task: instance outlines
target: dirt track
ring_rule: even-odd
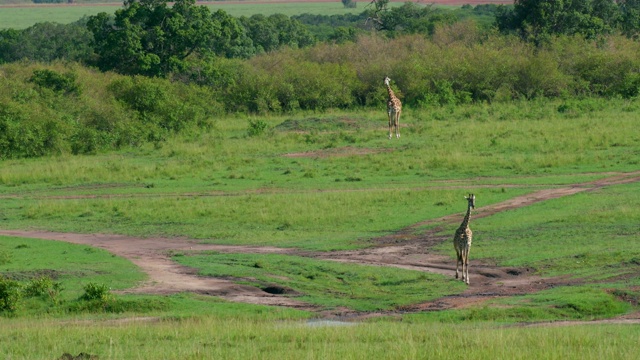
[[[192,292],[217,296],[232,301],[259,304],[291,307],[313,311],[318,310],[315,306],[285,296],[271,294],[255,287],[236,284],[228,280],[196,276],[196,271],[173,262],[168,254],[172,251],[193,251],[212,250],[229,253],[274,253],[298,255],[328,260],[382,266],[390,266],[453,276],[456,263],[449,257],[432,254],[430,248],[451,238],[437,235],[441,226],[460,222],[462,214],[453,214],[441,218],[424,221],[390,235],[372,240],[375,246],[367,249],[350,251],[328,252],[308,252],[295,249],[200,244],[193,240],[177,238],[136,238],[116,235],[55,233],[49,232],[0,230],[0,235],[48,239],[99,247],[131,261],[148,274],[149,280],[137,287],[126,291],[130,293],[168,294],[182,292]],[[466,291],[459,295],[442,298],[432,302],[405,307],[393,313],[459,308],[477,304],[492,298],[530,293],[554,286],[571,283],[567,278],[541,278],[530,273],[528,269],[516,268],[505,268],[472,260],[470,268],[471,284]],[[603,179],[589,182],[542,190],[478,209],[473,214],[474,218],[490,216],[496,213],[526,206],[539,202],[587,191],[594,191],[606,186],[636,182],[640,181],[640,171],[630,173],[614,173]],[[327,317],[346,315],[353,316],[367,316],[371,314],[356,314],[339,310],[320,315]],[[415,236],[417,226],[436,225],[434,229]],[[637,313],[632,321],[638,321]]]

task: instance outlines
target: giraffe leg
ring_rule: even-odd
[[[469,281],[468,266],[469,268],[468,259],[468,251],[466,251],[464,256],[463,269],[463,281],[465,281],[467,285],[469,285]]]
[[[392,120],[392,116],[390,112],[389,114],[389,134],[388,138],[391,139],[392,139],[392,124],[393,126]]]
[[[399,122],[400,115],[400,112],[398,112],[397,114],[396,112],[395,124],[396,136],[399,140],[400,137]]]
[[[465,276],[465,263],[464,258],[465,260],[465,254],[464,249],[461,249],[459,257],[460,257],[461,269],[461,278],[464,283],[466,279]]]
[[[466,271],[466,282],[468,286],[469,284],[469,262],[468,262],[470,250],[471,243],[469,241],[469,245],[468,243],[466,253],[465,255]]]
[[[455,277],[457,280],[459,277],[459,265],[462,261],[460,254],[457,254],[456,266],[456,270]]]

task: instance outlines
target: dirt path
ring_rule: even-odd
[[[449,241],[451,237],[436,235],[443,226],[460,222],[461,214],[453,214],[447,216],[418,223],[390,235],[373,240],[374,247],[360,250],[332,252],[307,252],[295,249],[199,244],[195,240],[176,238],[137,238],[117,235],[56,233],[52,232],[1,230],[0,235],[57,240],[98,247],[129,260],[141,268],[148,276],[148,280],[139,286],[125,292],[135,293],[168,294],[182,292],[191,292],[221,297],[230,301],[290,307],[314,311],[319,308],[285,296],[272,294],[256,287],[236,284],[229,280],[197,276],[196,270],[177,264],[170,259],[170,251],[194,251],[213,250],[226,253],[267,253],[292,254],[328,260],[380,266],[389,266],[454,276],[455,262],[449,257],[431,253],[430,248],[444,241]],[[442,298],[432,302],[414,305],[399,309],[397,313],[467,307],[497,297],[536,292],[550,287],[569,283],[569,279],[557,278],[541,278],[530,273],[529,269],[501,267],[471,260],[471,284],[463,294]],[[597,190],[603,187],[640,181],[640,171],[629,173],[616,173],[599,180],[538,191],[502,202],[476,209],[473,216],[478,218],[581,192]],[[426,225],[436,225],[430,230],[416,236],[416,228]],[[348,312],[337,311],[323,315],[330,317],[353,315]]]

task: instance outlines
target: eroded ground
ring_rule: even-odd
[[[275,253],[311,257],[326,260],[381,266],[389,266],[454,276],[456,262],[451,258],[433,253],[432,248],[444,241],[451,241],[450,237],[438,235],[442,226],[461,222],[461,213],[447,216],[418,223],[392,234],[372,240],[374,245],[370,248],[350,251],[312,252],[282,248],[201,244],[194,240],[179,238],[139,238],[117,235],[56,233],[52,232],[0,230],[0,235],[57,240],[101,248],[132,262],[148,275],[148,280],[137,287],[126,291],[128,293],[167,294],[183,292],[191,292],[221,297],[230,301],[277,306],[284,306],[313,311],[321,311],[317,307],[286,296],[273,294],[252,286],[237,284],[229,280],[197,276],[196,270],[178,264],[170,259],[171,252],[180,251],[184,252],[210,250],[225,253]],[[470,269],[471,285],[461,294],[442,298],[426,303],[407,306],[394,312],[378,313],[386,315],[400,313],[459,308],[479,304],[489,299],[536,292],[554,286],[568,284],[575,280],[564,278],[541,278],[525,268],[508,268],[485,263],[472,259]],[[613,173],[599,180],[542,190],[476,209],[474,218],[490,216],[499,212],[531,205],[535,203],[587,191],[593,191],[606,186],[636,182],[640,181],[640,171],[630,173]],[[319,316],[328,318],[347,315],[351,317],[370,316],[377,314],[358,314],[343,309],[329,312],[319,312]],[[632,314],[620,319],[607,321],[640,322],[640,314]],[[419,232],[417,228],[426,225],[433,225],[430,230]]]

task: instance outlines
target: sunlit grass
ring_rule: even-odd
[[[329,308],[345,307],[361,311],[388,310],[415,303],[424,302],[463,291],[463,283],[439,275],[387,267],[381,267],[336,263],[293,256],[246,254],[196,254],[187,256],[175,256],[174,260],[190,267],[199,269],[201,275],[225,278],[235,278],[242,282],[263,288],[278,286],[288,296],[294,296],[299,300]]]
[[[1,7],[0,16],[0,29],[4,28],[23,29],[40,22],[52,22],[67,24],[78,20],[84,16],[91,16],[103,12],[111,14],[122,7],[122,3],[114,3],[99,5],[67,6],[41,6],[19,7]],[[220,9],[233,16],[251,16],[255,14],[271,15],[276,14],[284,14],[288,16],[299,15],[303,13],[325,15],[357,14],[365,11],[363,4],[353,9],[345,8],[340,1],[314,3],[302,2],[298,3],[250,4],[227,4],[223,2],[204,5],[214,12]]]
[[[634,111],[638,101],[584,99],[590,110],[569,115],[558,111],[561,101],[547,101],[406,110],[400,141],[387,139],[383,109],[254,117],[269,124],[263,135],[248,136],[249,117],[237,116],[217,120],[211,132],[178,136],[161,144],[90,156],[69,156],[3,161],[0,170],[0,215],[3,229],[37,229],[69,232],[188,237],[211,243],[281,246],[315,250],[353,249],[372,245],[371,239],[427,220],[464,212],[463,194],[474,192],[479,208],[538,190],[601,179],[615,172],[637,171],[640,143]],[[163,319],[146,323],[101,323],[90,325],[14,319],[0,330],[1,343],[0,358],[49,358],[82,351],[106,358],[299,358],[313,354],[325,358],[456,358],[473,354],[472,358],[577,358],[634,358],[638,327],[610,326],[555,328],[498,328],[485,324],[605,318],[632,311],[638,298],[640,249],[635,241],[639,219],[638,184],[610,186],[470,221],[475,235],[470,258],[503,266],[527,267],[541,276],[562,276],[582,283],[578,286],[561,286],[530,295],[499,299],[465,309],[405,315],[347,327],[308,327],[305,322],[280,320],[306,318],[309,313],[239,304],[181,294],[168,297],[121,297],[131,307],[118,317],[140,314]],[[209,275],[229,276],[258,285],[273,283],[296,290],[302,298],[330,308],[393,309],[396,305],[422,302],[453,283],[451,279],[429,278],[432,289],[421,288],[422,274],[399,275],[346,264],[326,266],[327,281],[285,280],[326,265],[309,261],[296,268],[299,258],[244,255],[184,254],[177,258]],[[126,269],[117,258],[104,263],[92,255],[111,256],[78,248],[79,266],[88,269],[69,286],[71,299],[77,296],[86,275],[104,269],[94,280],[117,283],[116,288],[132,286],[141,274],[122,279],[110,268]],[[26,257],[0,272],[29,273]],[[33,266],[66,269],[65,256]],[[380,290],[375,283],[391,280],[410,285]],[[454,256],[450,242],[436,248],[445,255]],[[2,238],[0,247],[13,253],[19,250]],[[451,224],[441,233],[451,236],[457,224]],[[357,275],[339,280],[340,273]],[[376,295],[363,301],[369,291]],[[287,127],[297,120],[298,128]],[[36,341],[43,346],[26,346]]]
[[[388,359],[449,358],[502,359],[637,359],[637,340],[640,335],[640,327],[625,325],[589,325],[565,327],[497,327],[485,325],[438,325],[419,323],[390,322],[335,326],[314,325],[297,321],[259,321],[247,319],[227,319],[213,315],[183,320],[137,321],[114,323],[105,322],[83,323],[43,321],[36,326],[23,320],[8,320],[0,330],[2,339],[20,339],[20,341],[6,341],[0,349],[0,356],[16,359],[47,359],[61,355],[66,352],[76,355],[81,352],[96,355],[101,359],[153,359],[164,358],[187,359],[248,359],[267,358],[290,359],[308,358],[353,359],[365,358]]]
[[[65,289],[62,293],[62,297],[66,299],[76,299],[83,293],[82,286],[90,282],[105,283],[114,290],[129,288],[134,286],[145,278],[145,274],[141,273],[137,267],[127,260],[116,257],[104,250],[92,247],[45,240],[0,236],[0,252],[7,255],[6,260],[0,266],[0,276],[22,281],[26,281],[43,276],[49,277],[56,281],[61,282]]]
[[[638,191],[640,185],[634,184],[614,186],[547,201],[482,219],[472,220],[471,227],[478,230],[474,232],[474,257],[480,259],[491,259],[503,266],[529,267],[544,275],[569,275],[575,277],[596,277],[600,279],[627,274],[637,274],[640,264],[640,244],[635,240],[637,236],[637,225],[640,221],[640,197],[630,195]],[[442,251],[449,250],[443,246]]]

